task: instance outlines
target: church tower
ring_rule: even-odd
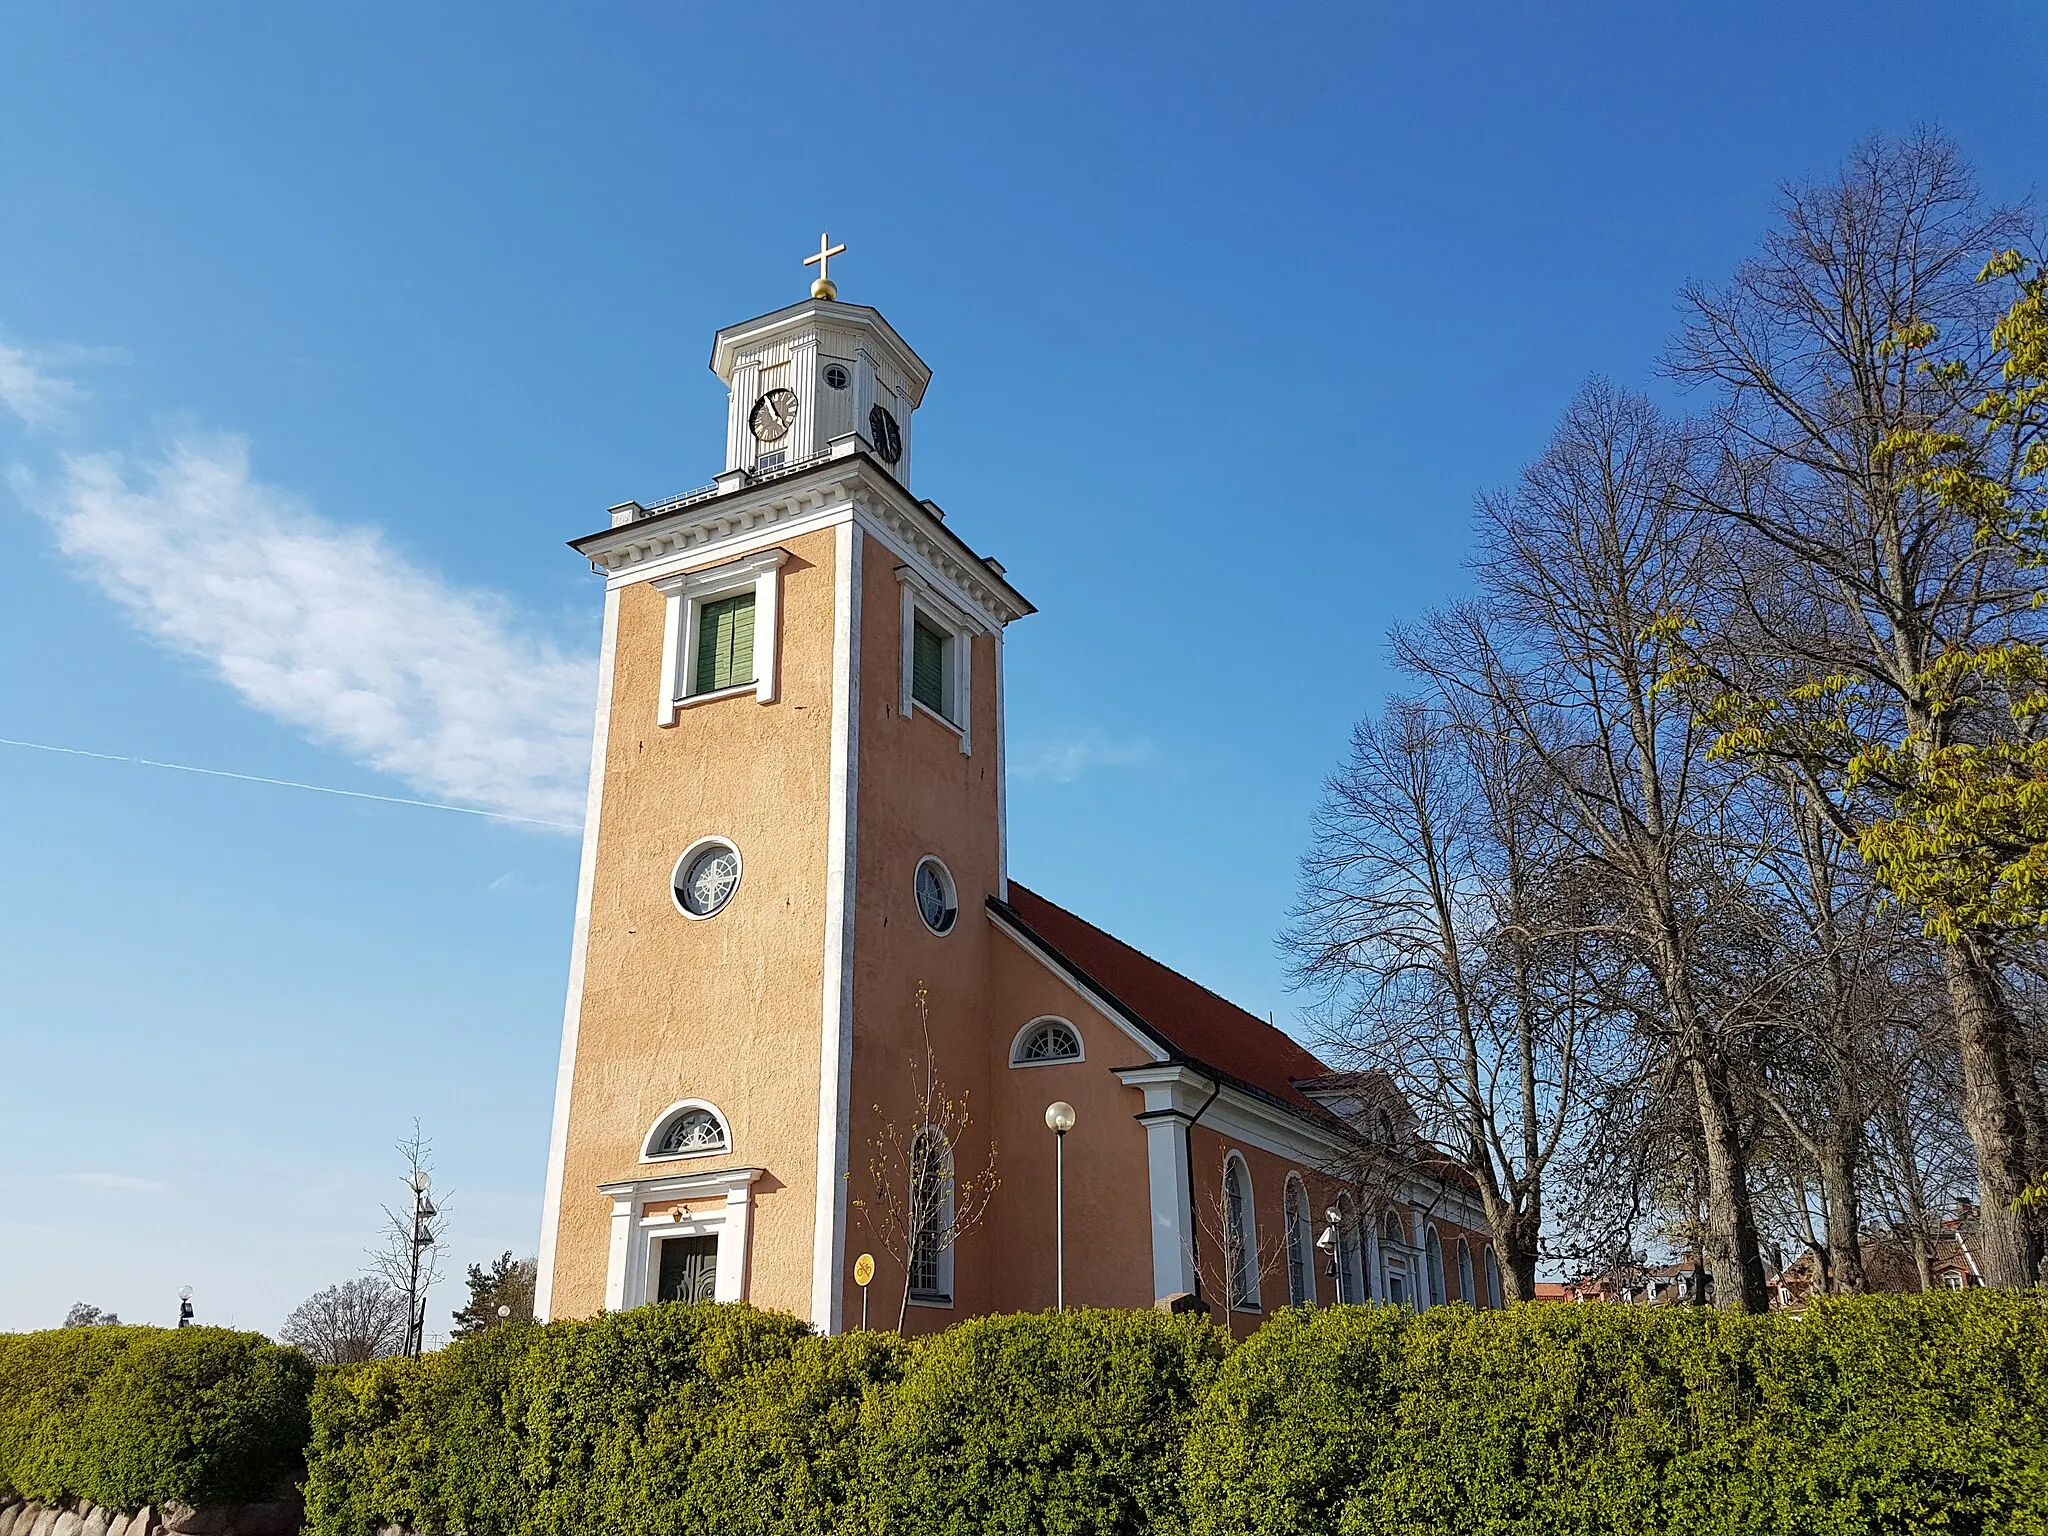
[[[905,1113],[909,1065],[925,1051],[918,997],[950,1092],[987,1102],[990,938],[982,907],[1007,898],[1001,693],[1003,629],[1033,608],[910,484],[915,420],[931,371],[877,310],[837,300],[822,240],[810,299],[719,331],[710,365],[729,390],[725,464],[713,484],[664,502],[612,507],[609,527],[572,542],[606,580],[596,730],[544,1206],[537,1310],[542,1317],[584,1315],[658,1299],[748,1299],[837,1331],[860,1301],[850,1273],[864,1242],[849,1209],[877,1124]]]

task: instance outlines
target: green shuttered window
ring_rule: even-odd
[[[695,677],[692,692],[702,694],[754,682],[754,627],[756,599],[752,591],[734,596],[703,604],[699,610]]]
[[[926,623],[920,615],[914,623],[912,666],[912,695],[915,701],[945,718],[951,719],[951,711],[945,695],[945,666],[947,637]]]

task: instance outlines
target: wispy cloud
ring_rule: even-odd
[[[1069,783],[1099,769],[1139,766],[1152,760],[1153,750],[1148,740],[1116,740],[1097,727],[1074,736],[1021,748],[1011,762],[1011,774],[1020,780]]]
[[[253,477],[246,442],[231,436],[181,441],[160,458],[133,469],[114,453],[70,456],[54,484],[16,476],[21,496],[52,524],[63,551],[149,635],[168,648],[200,660],[252,705],[430,796],[546,821],[579,824],[588,765],[595,662],[564,655],[556,645],[521,630],[508,604],[493,594],[454,586],[391,549],[376,530],[330,522],[288,491]]]
[[[121,1173],[90,1171],[79,1171],[60,1175],[63,1182],[96,1188],[126,1192],[165,1193],[172,1187],[165,1181]]]
[[[53,372],[53,359],[48,354],[0,343],[0,408],[31,427],[48,428],[60,425],[84,399],[84,393],[75,383]]]

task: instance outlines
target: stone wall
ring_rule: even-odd
[[[45,1505],[0,1492],[0,1536],[294,1536],[303,1522],[303,1504],[297,1489],[288,1490],[274,1501],[198,1509],[175,1503],[128,1512],[109,1509],[84,1500],[62,1500]]]

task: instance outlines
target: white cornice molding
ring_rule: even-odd
[[[943,521],[889,478],[872,471],[859,457],[819,466],[816,471],[759,487],[752,496],[742,491],[714,497],[675,512],[623,523],[575,544],[611,585],[623,585],[737,557],[767,541],[782,539],[853,516],[991,634],[1036,610],[944,527]]]
[[[722,381],[729,381],[735,366],[743,366],[749,352],[756,353],[794,331],[808,329],[857,335],[878,345],[913,388],[912,406],[920,404],[931,377],[931,370],[878,311],[869,306],[825,300],[807,300],[720,330],[715,336],[710,366]]]

